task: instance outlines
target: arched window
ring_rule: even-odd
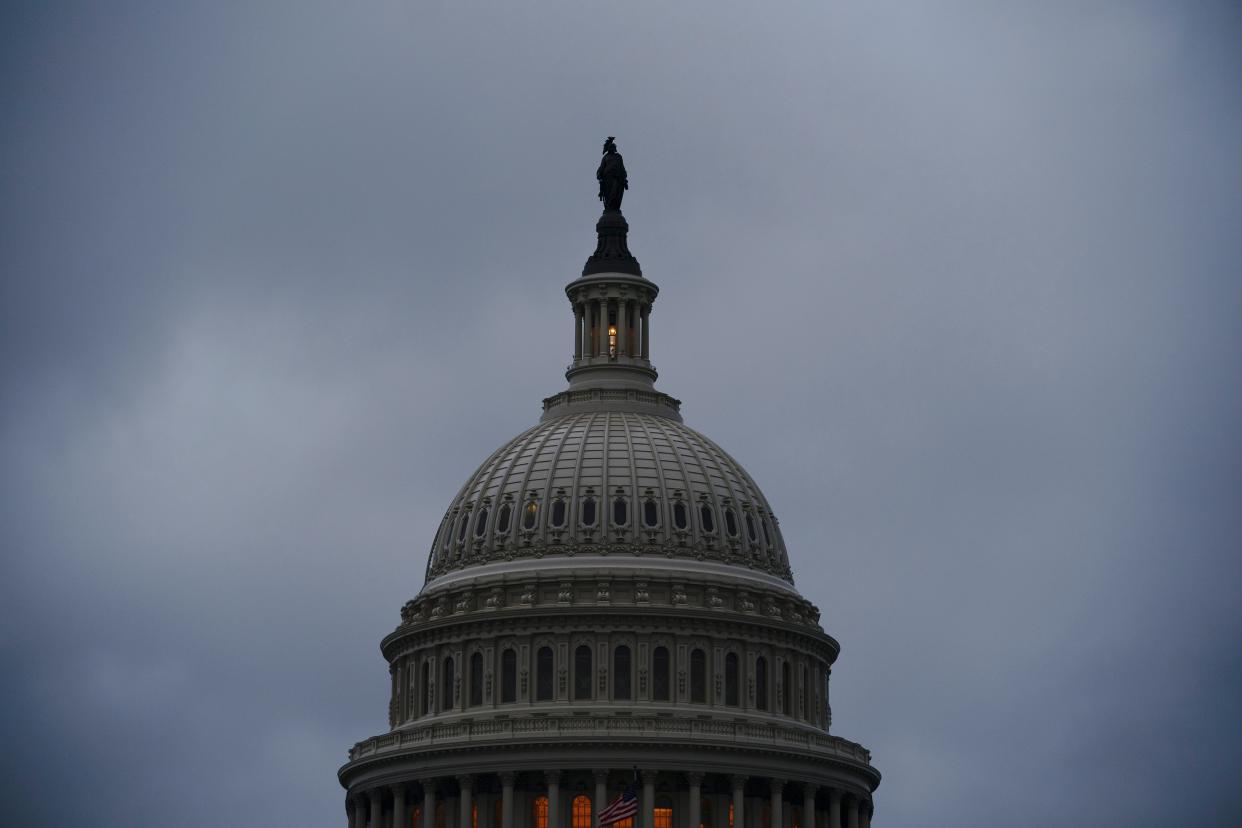
[[[451,710],[453,707],[455,674],[453,658],[450,656],[446,656],[443,662],[442,687],[442,699],[441,710]]]
[[[591,828],[592,824],[592,807],[590,798],[585,795],[578,795],[572,800],[571,813],[571,828]]]
[[[583,525],[589,527],[595,525],[597,517],[596,510],[596,502],[593,497],[587,496],[582,500],[581,509],[581,520]]]
[[[557,500],[553,502],[551,516],[551,525],[555,527],[562,527],[565,522],[566,507],[564,500]]]
[[[706,533],[710,533],[714,532],[714,514],[709,504],[703,503],[700,508],[700,517],[702,530]]]
[[[421,668],[419,702],[419,716],[428,714],[428,706],[430,670],[430,663],[424,659]]]
[[[687,513],[684,503],[680,501],[675,501],[673,508],[673,520],[675,528],[679,530],[685,530],[687,527]]]
[[[536,701],[550,701],[553,697],[553,652],[551,648],[545,646],[538,650],[536,660]]]
[[[415,806],[412,811],[410,828],[422,828],[422,810],[421,806]]]
[[[539,795],[532,801],[532,828],[548,828],[548,797],[544,795]]]
[[[622,497],[618,497],[614,499],[613,506],[614,511],[613,520],[614,525],[623,526],[627,524],[628,520],[628,512],[626,500]]]
[[[690,701],[696,703],[706,703],[706,659],[704,651],[696,648],[690,653]]]
[[[470,681],[469,702],[470,706],[480,706],[483,702],[483,657],[481,652],[474,652],[470,658]]]
[[[472,803],[471,814],[471,828],[478,828],[478,806],[477,801]]]
[[[574,660],[574,698],[578,700],[590,699],[592,695],[592,652],[590,646],[584,644],[576,648]]]
[[[739,686],[739,660],[737,654],[731,652],[726,655],[725,662],[725,704],[731,706],[738,706],[739,702],[738,692]]]
[[[619,645],[614,649],[613,660],[613,694],[615,700],[631,700],[631,649],[625,645]]]
[[[767,664],[765,656],[760,656],[755,660],[756,705],[757,709],[766,711],[768,707]]]
[[[782,662],[781,680],[782,684],[782,713],[787,716],[792,714],[792,684],[791,677],[792,673],[790,664],[787,659]]]
[[[478,537],[482,537],[485,533],[486,526],[489,510],[485,507],[480,510],[476,519],[475,530],[475,535]]]
[[[771,545],[769,522],[765,517],[761,523],[763,532],[764,544]]]
[[[505,502],[499,509],[496,530],[498,534],[503,534],[507,532],[510,526],[511,510],[511,505]]]
[[[652,659],[652,671],[653,699],[659,701],[669,701],[670,679],[669,651],[666,647],[660,646],[654,649]]]
[[[750,513],[746,513],[745,518],[748,538],[751,543],[754,543],[757,539],[757,535],[753,517]]]
[[[523,528],[530,530],[535,529],[538,512],[538,504],[534,501],[530,501],[525,505],[523,520]]]
[[[466,534],[469,522],[469,513],[467,512],[462,514],[459,520],[457,539],[459,542],[463,540]]]
[[[738,534],[738,527],[735,514],[733,508],[725,508],[725,517],[726,531],[730,537],[736,537]]]
[[[516,667],[517,655],[513,648],[503,650],[501,658],[501,703],[512,703],[516,701],[517,683]]]
[[[657,796],[653,810],[654,828],[672,828],[673,822],[673,808],[671,798],[664,796]]]
[[[649,499],[644,502],[644,524],[648,527],[656,527],[658,523],[658,508],[654,499]]]
[[[733,828],[734,824],[734,808],[733,803],[734,802],[730,801],[728,809],[728,824],[729,828]],[[838,828],[836,825],[832,828]]]

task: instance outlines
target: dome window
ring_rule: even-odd
[[[545,645],[538,650],[536,658],[536,701],[548,701],[553,699],[553,650]]]
[[[489,510],[485,507],[480,511],[476,520],[475,531],[476,538],[484,536]]]
[[[511,514],[511,507],[509,503],[504,503],[499,509],[496,530],[498,534],[505,534],[509,529]]]
[[[471,655],[469,664],[470,674],[469,704],[473,707],[481,706],[483,702],[483,655],[479,652],[475,652]]]
[[[623,526],[627,524],[628,520],[628,510],[626,500],[622,497],[618,497],[614,500],[613,507],[613,523],[618,526]]]
[[[526,504],[524,509],[523,524],[523,529],[531,530],[535,529],[538,512],[538,504],[533,499]]]
[[[756,658],[755,667],[755,678],[756,706],[759,710],[768,711],[768,692],[767,661],[765,657],[761,656]]]
[[[770,532],[768,520],[765,518],[762,522],[762,527],[764,540],[764,544],[771,545]]]
[[[654,499],[647,499],[644,503],[643,511],[645,527],[653,528],[658,525],[658,508]]]
[[[660,646],[654,649],[652,658],[653,692],[653,699],[657,701],[668,701],[670,697],[670,674],[669,651],[666,647]]]
[[[748,538],[751,543],[756,542],[757,538],[756,528],[752,514],[746,513],[745,518]]]
[[[706,657],[703,650],[696,648],[690,653],[690,702],[695,703],[706,703]]]
[[[510,648],[503,651],[501,661],[501,703],[516,703],[517,673],[516,663],[517,658],[515,649]]]
[[[737,537],[738,533],[738,526],[735,514],[733,508],[725,508],[725,521],[727,533],[731,537]]]
[[[463,541],[466,535],[469,521],[469,515],[468,512],[461,516],[458,527],[457,540],[459,542]]]
[[[588,496],[582,500],[581,511],[581,520],[583,525],[589,527],[596,525],[597,515],[596,502],[594,497]]]
[[[685,506],[683,502],[677,500],[673,507],[673,518],[674,526],[679,530],[685,530],[687,527],[688,520]]]
[[[551,525],[558,528],[564,526],[565,522],[566,511],[565,502],[562,500],[555,500],[552,506],[551,519]]]
[[[706,533],[712,533],[715,531],[714,522],[714,514],[710,506],[705,503],[700,506],[700,517],[702,529]]]
[[[620,645],[614,650],[613,661],[613,697],[617,700],[631,700],[631,649],[625,645]]]
[[[575,651],[574,676],[574,699],[579,700],[590,700],[592,693],[592,652],[590,646],[584,644],[577,647]]]
[[[441,709],[443,711],[451,710],[454,706],[454,687],[455,677],[454,662],[452,656],[446,656],[443,662],[441,690],[442,690]]]
[[[726,655],[725,666],[725,705],[737,707],[739,703],[739,660],[737,654],[731,652]]]

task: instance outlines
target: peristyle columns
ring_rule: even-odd
[[[502,787],[502,815],[500,828],[513,828],[514,817],[513,813],[514,785],[516,774],[512,772],[502,772],[500,776]]]
[[[561,771],[547,771],[545,775],[547,780],[548,819],[547,828],[560,828],[560,803],[559,799]],[[471,828],[467,824],[462,828]]]
[[[701,821],[701,784],[703,777],[703,773],[688,773],[687,777],[689,789],[688,794],[689,815],[688,828],[699,828]]]
[[[392,788],[393,798],[392,828],[409,828],[406,812],[405,797],[405,789],[404,785],[397,785]]]
[[[460,828],[472,828],[473,822],[473,798],[474,778],[471,774],[457,777],[460,791],[459,798],[459,822]]]
[[[745,776],[738,775],[731,777],[732,787],[733,811],[733,828],[744,828],[745,824],[744,817],[744,790],[746,778]]]
[[[783,815],[783,790],[785,783],[784,779],[772,778],[770,781],[770,798],[771,828],[784,828]]]

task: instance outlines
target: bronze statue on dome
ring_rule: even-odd
[[[603,202],[605,211],[620,211],[624,193],[628,188],[628,180],[622,156],[617,150],[614,136],[609,136],[603,146],[603,157],[597,170],[597,178],[599,182],[599,199]]]

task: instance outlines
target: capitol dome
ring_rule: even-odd
[[[865,747],[831,733],[830,677],[841,647],[820,625],[820,611],[794,587],[789,558],[774,511],[751,476],[721,447],[683,423],[678,400],[656,389],[650,353],[651,310],[660,289],[645,277],[628,247],[628,225],[619,210],[625,169],[610,139],[599,174],[605,210],[597,224],[597,246],[580,275],[564,288],[573,314],[573,354],[567,388],[544,399],[541,421],[497,449],[464,481],[434,533],[421,590],[400,608],[400,623],[380,643],[390,676],[387,730],[355,744],[339,772],[350,828],[858,828],[870,824],[879,776]]]

